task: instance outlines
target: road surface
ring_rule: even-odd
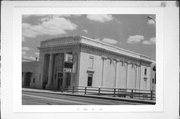
[[[137,103],[122,101],[106,99],[93,98],[89,97],[82,97],[78,96],[64,95],[54,94],[31,92],[27,92],[23,91],[22,98],[22,104],[25,105],[138,105],[142,103]]]

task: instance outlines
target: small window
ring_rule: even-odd
[[[92,86],[93,74],[88,74],[88,77],[87,86]]]
[[[145,75],[147,75],[147,69],[145,67],[144,74]]]
[[[91,56],[90,58],[89,56],[89,64],[88,68],[93,68],[94,59],[95,58]]]

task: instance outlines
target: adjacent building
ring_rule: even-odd
[[[127,50],[96,40],[83,36],[72,36],[70,37],[64,37],[47,40],[41,42],[39,49],[40,54],[39,61],[23,63],[23,86],[27,86],[37,88],[57,90],[61,90],[63,88],[71,88],[74,86],[100,87],[111,88],[139,89],[145,89],[149,90],[152,89],[152,61],[149,57]],[[30,77],[29,79],[26,77]]]

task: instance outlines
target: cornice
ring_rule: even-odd
[[[119,55],[125,57],[142,61],[142,62],[151,63],[152,63],[152,60],[148,57],[144,55],[140,54],[127,50],[120,48],[119,47],[108,44],[101,41],[99,41],[83,36],[69,36],[71,37],[66,37],[56,38],[48,40],[43,41],[41,42],[41,46],[38,48],[42,51],[46,51],[63,50],[61,49],[75,46],[79,46],[83,48],[93,49],[98,51],[113,54],[119,56]]]

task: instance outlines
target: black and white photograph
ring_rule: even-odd
[[[24,1],[10,2],[7,1],[2,3],[2,26],[1,55],[1,91],[0,95],[1,99],[1,119],[37,119],[41,118],[46,119],[86,119],[101,119],[175,119],[179,117],[179,56],[179,36],[177,2],[157,2],[141,1],[137,2],[105,1],[53,1],[22,2]]]
[[[22,105],[152,105],[156,104],[156,15],[152,14],[63,14],[31,15],[22,15]]]

